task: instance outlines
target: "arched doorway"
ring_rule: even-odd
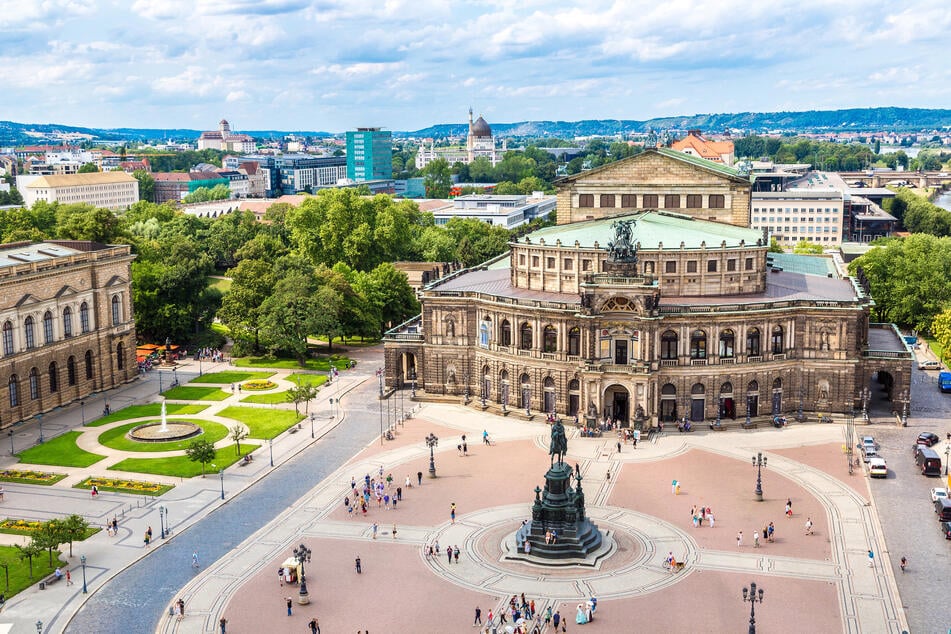
[[[548,414],[554,414],[555,410],[556,402],[555,381],[551,376],[545,378],[543,386],[544,392],[544,411]]]
[[[401,384],[406,381],[414,381],[416,378],[416,363],[415,354],[409,352],[405,352],[400,355],[398,380]]]
[[[694,422],[701,422],[704,420],[705,406],[705,386],[701,383],[697,383],[692,386],[691,391],[690,420]]]
[[[506,370],[502,370],[500,374],[498,401],[503,407],[503,408],[507,406],[509,402],[509,394],[510,390],[509,375]]]
[[[483,404],[489,399],[492,391],[491,371],[489,365],[484,365],[482,375],[481,399],[483,400]]]
[[[661,388],[660,405],[660,417],[663,422],[671,422],[677,419],[677,389],[673,384],[667,383]]]
[[[520,407],[530,412],[531,392],[531,387],[529,374],[525,373],[520,376]]]
[[[721,418],[725,418],[736,419],[736,404],[733,385],[731,382],[725,382],[720,387],[719,402],[720,400],[720,414]]]
[[[782,410],[782,396],[783,386],[781,378],[777,378],[773,381],[772,390],[771,411],[773,416],[779,416]]]
[[[749,381],[747,393],[747,409],[748,417],[754,417],[758,415],[758,404],[759,390],[758,381]]]
[[[573,379],[569,382],[568,389],[569,393],[568,406],[568,412],[569,416],[578,416],[580,408],[580,383],[578,379]]]
[[[617,420],[621,427],[630,427],[630,394],[627,388],[621,385],[615,384],[610,386],[605,390],[603,402],[605,403],[605,412],[607,416],[613,420]]]

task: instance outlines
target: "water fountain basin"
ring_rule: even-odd
[[[129,439],[140,442],[166,442],[186,439],[203,433],[202,428],[197,424],[185,421],[165,421],[161,422],[150,422],[135,427],[126,434]]]

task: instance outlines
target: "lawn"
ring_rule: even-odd
[[[316,374],[294,373],[287,376],[286,379],[296,385],[311,386],[320,386],[327,382],[328,375]]]
[[[199,400],[220,401],[225,399],[231,394],[216,387],[179,386],[170,389],[162,394],[165,398],[175,400]]]
[[[6,469],[0,472],[0,482],[6,482],[24,484],[32,484],[46,486],[50,486],[69,476],[64,474],[25,470]]]
[[[161,403],[153,403],[155,404],[135,405],[124,408],[94,421],[87,421],[86,426],[91,427],[99,426],[117,421],[138,418],[159,416],[161,412]],[[172,404],[170,403],[166,405],[167,416],[176,415],[197,414],[209,407],[208,405],[186,404]]]
[[[280,410],[232,406],[220,411],[219,416],[230,418],[241,422],[248,426],[250,438],[262,439],[266,440],[275,437],[300,421],[305,417],[291,410]]]
[[[5,589],[4,593],[7,600],[42,579],[50,575],[59,563],[59,551],[53,551],[53,566],[49,565],[49,554],[45,551],[32,559],[32,577],[30,573],[31,568],[29,560],[20,560],[17,555],[19,551],[13,546],[0,546],[0,564],[8,566],[9,576],[9,587]],[[71,565],[73,582],[77,583],[76,578],[79,573],[75,565]]]
[[[223,294],[227,293],[230,289],[232,284],[232,280],[228,278],[210,278],[208,286],[219,290]]]
[[[124,460],[111,467],[110,470],[189,478],[201,475],[202,467],[200,463],[195,462],[184,456],[149,459],[147,458],[132,458]],[[222,468],[227,467],[239,460],[241,456],[235,454],[235,448],[233,444],[216,450],[216,458],[212,462]],[[242,452],[246,453],[256,449],[260,446],[242,442]],[[205,473],[215,473],[216,469],[209,464],[205,468]]]
[[[338,369],[345,369],[350,360],[346,357],[341,355],[331,355],[330,357],[324,356],[306,359],[304,368],[300,366],[296,359],[283,357],[243,357],[234,359],[234,365],[242,367],[254,367],[280,369],[305,369],[315,371],[330,371],[331,364]]]
[[[254,379],[266,379],[274,375],[274,372],[252,372],[230,371],[221,371],[223,372],[209,373],[192,379],[189,383],[232,384]]]
[[[69,431],[44,443],[20,452],[18,456],[22,463],[32,464],[53,465],[71,467],[89,467],[107,456],[92,453],[81,449],[77,446],[76,441],[81,432]]]
[[[163,442],[140,442],[129,439],[125,435],[133,428],[148,422],[161,422],[159,421],[145,421],[118,426],[100,434],[98,439],[99,443],[110,448],[125,451],[150,452],[172,451],[176,450],[183,451],[195,440],[199,439],[208,441],[213,444],[229,435],[228,428],[218,423],[206,421],[187,421],[196,423],[204,429],[204,433],[182,440]]]
[[[293,402],[288,400],[288,391],[282,391],[282,392],[263,394],[257,394],[251,395],[240,400],[241,403],[264,404],[280,404]]]

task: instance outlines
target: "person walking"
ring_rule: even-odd
[[[358,555],[355,559],[355,565],[356,573],[358,574],[362,574],[361,559]]]
[[[66,585],[69,586],[74,584],[71,580],[71,574],[69,569],[67,567],[65,575],[66,579]]]
[[[418,486],[421,486],[422,475],[423,475],[421,471],[419,471],[418,470],[417,475]]]
[[[792,517],[792,505],[791,498],[787,498],[787,500],[785,506],[785,514],[787,518],[788,519]]]
[[[868,559],[869,567],[872,568],[874,567],[874,553],[872,549],[868,549]]]
[[[180,598],[177,603],[178,611],[179,615],[179,619],[184,618],[186,612],[185,607],[185,603],[183,599],[184,598]]]
[[[453,550],[453,554],[455,561],[456,564],[460,563],[459,562],[460,550],[457,545],[456,545]]]
[[[450,518],[451,516],[451,523],[453,524],[455,523],[456,511],[456,505],[453,501],[451,504]]]
[[[488,445],[490,444],[489,439],[489,435],[486,429],[483,432],[483,444]]]
[[[475,615],[474,619],[473,626],[474,627],[478,625],[482,625],[481,610],[479,606],[475,606]]]
[[[308,624],[311,634],[320,634],[320,630],[319,623],[315,616]]]
[[[223,617],[219,620],[219,622],[220,634],[226,634],[227,619]]]
[[[452,560],[453,550],[452,546],[447,546],[446,552],[447,556],[448,564],[450,565],[452,564]]]
[[[292,607],[293,603],[291,597],[285,597],[286,608],[287,610],[287,615],[288,617],[292,616]]]
[[[806,535],[810,535],[814,534],[813,525],[811,518],[808,518],[806,522],[805,523],[805,533]]]
[[[195,568],[199,568],[199,561],[197,551],[194,551],[192,555],[192,567]]]
[[[375,521],[372,526],[372,539],[377,539],[378,525]]]
[[[555,629],[557,630],[558,627],[561,621],[561,617],[560,612],[556,610],[553,615],[552,618],[552,622]]]
[[[621,444],[619,440],[616,444],[617,452],[619,455],[621,452]]]
[[[394,523],[392,527],[392,539],[394,539],[395,540],[397,536],[397,527],[395,523]]]
[[[713,528],[715,524],[715,518],[713,514],[708,507],[706,516],[710,528]]]
[[[758,548],[760,547],[759,538],[760,540],[760,535],[758,531],[754,531],[753,536],[754,544],[754,548]]]
[[[740,530],[737,534],[736,540],[737,544],[737,547],[741,547],[742,545],[743,534]]]

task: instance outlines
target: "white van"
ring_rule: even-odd
[[[869,462],[869,473],[870,477],[887,477],[887,468],[886,461],[880,457],[872,457]]]

